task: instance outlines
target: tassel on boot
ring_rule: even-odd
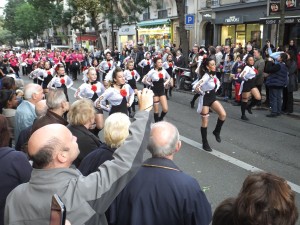
[[[223,121],[218,118],[216,126],[214,131],[213,132],[214,136],[215,134],[216,141],[220,143],[221,141],[220,134],[222,126],[224,122],[225,121]]]
[[[212,150],[208,143],[207,138],[207,127],[201,127],[202,144],[202,148],[206,151],[211,152]]]

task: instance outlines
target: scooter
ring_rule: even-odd
[[[175,70],[179,70],[183,71],[177,79],[179,79],[179,89],[182,89],[188,91],[192,90],[192,86],[193,80],[190,69],[187,68],[175,67]]]

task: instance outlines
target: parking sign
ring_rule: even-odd
[[[195,23],[194,19],[194,15],[186,15],[185,20],[185,24],[188,25],[194,25],[194,21]]]

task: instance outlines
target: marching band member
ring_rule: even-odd
[[[45,73],[44,74],[43,82],[42,86],[45,94],[49,92],[48,87],[49,82],[51,81],[55,72],[54,68],[51,68],[51,65],[49,61],[46,61],[44,64]]]
[[[146,82],[147,84],[152,86],[151,89],[153,90],[154,94],[154,118],[155,122],[162,121],[164,117],[167,114],[168,110],[168,106],[167,101],[164,90],[165,90],[165,86],[170,82],[170,77],[166,70],[165,71],[162,67],[162,59],[158,57],[157,57],[153,59],[154,63],[154,68],[147,73],[146,78]],[[162,111],[160,117],[159,114],[159,103],[160,103],[162,107]]]
[[[171,78],[171,81],[174,77],[173,74],[173,70],[175,65],[173,59],[173,55],[169,53],[167,56],[166,60],[163,64],[162,66],[168,73]],[[165,94],[167,99],[168,99],[168,89],[169,91],[170,98],[172,95],[172,85],[171,83],[173,82],[170,82],[170,83],[165,90]]]
[[[90,67],[87,72],[87,81],[80,86],[77,90],[74,96],[74,97],[78,99],[85,98],[91,99],[94,103],[104,92],[105,88],[101,82],[97,81],[96,69],[94,67]],[[95,125],[95,129],[90,130],[95,134],[98,135],[98,132],[103,128],[104,124],[103,112],[101,109],[97,108],[96,107]]]
[[[246,64],[245,69],[241,72],[240,76],[243,80],[240,87],[239,95],[242,95],[241,110],[242,114],[241,119],[246,121],[250,119],[246,118],[245,111],[247,108],[248,114],[252,114],[251,108],[257,104],[257,101],[261,100],[261,96],[259,91],[255,85],[255,77],[258,73],[258,72],[254,67],[254,58],[253,56],[248,54],[248,55],[245,60]],[[248,100],[249,96],[250,98],[250,92],[253,96],[251,102],[247,107]]]
[[[132,105],[134,98],[134,92],[130,85],[126,83],[123,71],[120,67],[116,67],[112,74],[112,86],[105,90],[105,92],[97,99],[95,103],[96,107],[100,107],[104,110],[109,112],[109,115],[114,114],[112,113],[120,112],[125,114],[128,115],[128,108]],[[105,102],[108,101],[110,105],[109,107]]]
[[[126,81],[131,87],[134,91],[136,95],[137,94],[137,90],[136,81],[137,83],[140,79],[140,76],[138,72],[135,70],[134,69],[134,62],[132,61],[128,61],[126,65],[126,70],[124,72],[125,79]],[[131,107],[134,113],[135,111],[135,106],[136,102],[134,101],[132,105],[129,109],[130,116],[132,117],[134,115],[131,115]]]
[[[99,65],[99,68],[102,73],[102,81],[105,81],[105,78],[107,74],[109,71],[114,69],[115,68],[115,64],[111,56],[111,52],[107,51],[105,54],[105,57],[106,59],[102,61]]]
[[[212,151],[212,150],[208,143],[207,138],[207,130],[209,114],[209,108],[211,107],[218,114],[218,118],[216,126],[213,132],[215,136],[217,142],[221,142],[220,134],[222,126],[226,118],[226,113],[223,107],[217,99],[216,101],[216,92],[220,86],[220,82],[216,76],[216,64],[214,60],[210,58],[204,58],[200,68],[200,74],[202,77],[194,82],[193,88],[196,92],[201,94],[198,105],[197,112],[201,114],[202,120],[201,130],[202,142],[202,146],[205,151]]]
[[[65,74],[65,70],[63,65],[61,64],[57,64],[55,68],[56,74],[48,84],[48,89],[64,88],[63,89],[67,99],[67,101],[69,101],[67,89],[68,89],[73,85],[73,81],[69,76]]]
[[[151,59],[151,53],[149,52],[145,52],[144,57],[145,58],[138,63],[138,64],[142,69],[142,79],[151,69],[152,63],[153,63]],[[144,86],[145,88],[145,85]]]
[[[33,63],[33,71],[29,74],[29,78],[33,79],[33,83],[37,84],[42,85],[42,83],[44,79],[45,75],[45,71],[41,68],[40,67],[40,62],[38,63]]]

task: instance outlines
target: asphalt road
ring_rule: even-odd
[[[233,106],[229,103],[221,102],[227,113],[227,118],[221,133],[222,143],[216,142],[212,132],[215,126],[217,119],[217,115],[212,112],[209,118],[208,139],[210,146],[214,149],[212,153],[206,152],[201,149],[201,136],[200,131],[201,119],[195,109],[191,109],[189,103],[193,95],[179,92],[173,92],[173,95],[168,102],[169,106],[169,111],[165,120],[174,124],[178,129],[181,136],[182,144],[181,151],[175,155],[175,163],[186,173],[196,178],[205,192],[211,204],[213,209],[223,200],[228,197],[233,197],[237,195],[246,176],[253,171],[257,171],[261,170],[271,172],[281,176],[288,180],[293,189],[296,193],[296,198],[298,209],[300,209],[300,166],[299,162],[300,158],[300,123],[299,119],[283,115],[276,118],[269,118],[264,115],[270,113],[266,110],[253,110],[253,115],[247,115],[250,121],[245,122],[240,119],[240,107]],[[73,88],[69,90],[69,95],[71,103],[75,100],[73,96],[75,91],[80,85],[82,81],[78,80],[74,84]],[[149,153],[145,153],[145,158],[150,157]],[[296,224],[300,225],[300,221]]]

